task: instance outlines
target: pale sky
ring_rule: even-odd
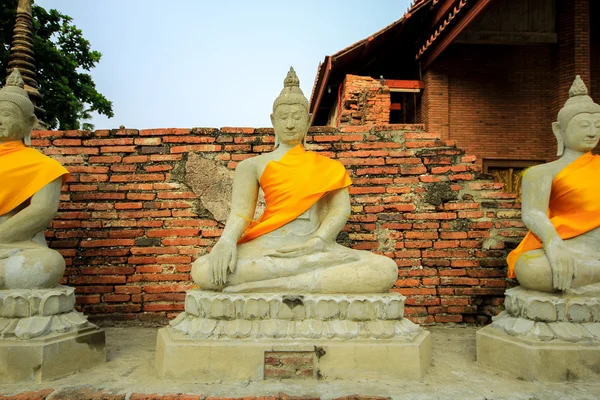
[[[99,129],[117,128],[121,125],[131,128],[252,127],[269,127],[273,101],[281,90],[285,76],[290,66],[295,68],[305,95],[309,99],[319,63],[325,57],[367,37],[400,18],[410,5],[410,0],[309,0],[298,1],[278,0],[225,0],[215,1],[193,0],[35,0],[36,4],[48,9],[54,8],[70,16],[94,49],[102,53],[102,59],[91,73],[99,91],[113,102],[114,119],[96,115],[91,122]]]

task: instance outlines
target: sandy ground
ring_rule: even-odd
[[[424,381],[342,381],[294,380],[247,382],[228,384],[218,382],[206,384],[169,381],[159,379],[154,368],[154,353],[157,328],[130,328],[106,328],[108,363],[92,369],[60,379],[40,384],[0,385],[0,393],[7,395],[50,388],[60,391],[86,387],[96,390],[104,389],[114,393],[180,393],[232,397],[271,395],[282,392],[293,396],[318,396],[325,399],[354,394],[391,397],[395,399],[468,399],[489,400],[512,399],[539,400],[568,399],[600,399],[600,382],[594,384],[568,383],[560,384],[530,383],[479,366],[476,362],[475,335],[476,327],[430,327],[433,340],[433,362]]]

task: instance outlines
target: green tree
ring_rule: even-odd
[[[94,129],[91,124],[82,122],[91,118],[91,112],[97,112],[109,117],[113,116],[112,103],[97,91],[93,79],[86,71],[90,71],[100,61],[101,53],[91,49],[90,43],[83,36],[81,31],[72,22],[72,18],[53,9],[48,11],[34,4],[32,9],[34,32],[34,49],[39,90],[43,98],[41,106],[47,113],[41,117],[49,128],[70,129]],[[16,11],[18,0],[1,0],[0,5],[0,41],[3,45],[0,49],[0,78],[4,84],[16,15]]]

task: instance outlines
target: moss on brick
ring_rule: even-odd
[[[457,192],[452,190],[450,183],[446,182],[437,182],[425,185],[426,192],[423,198],[425,202],[435,206],[439,206],[449,201],[456,200],[458,196]]]

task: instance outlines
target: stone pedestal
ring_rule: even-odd
[[[600,378],[600,299],[597,295],[576,293],[553,294],[531,291],[518,287],[506,291],[505,311],[495,318],[492,324],[477,332],[477,359],[479,363],[529,381],[538,381],[559,382],[576,380],[597,382]]]
[[[9,290],[0,290],[0,383],[39,382],[60,377],[105,362],[106,358],[104,346],[104,332],[88,321],[84,315],[74,310],[75,299],[74,288],[59,286],[53,289]]]
[[[157,338],[156,365],[161,378],[202,382],[255,380],[298,377],[327,379],[422,379],[431,361],[431,341],[428,333],[403,317],[404,297],[396,293],[372,295],[316,295],[250,294],[230,294],[192,290],[187,293],[184,313],[171,322],[171,326],[160,330]]]

